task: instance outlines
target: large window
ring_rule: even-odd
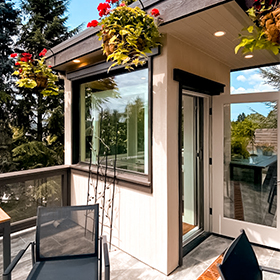
[[[114,166],[115,161],[117,168],[144,173],[148,173],[148,91],[148,69],[145,69],[124,74],[91,81],[80,85],[81,103],[80,160],[87,163],[91,160],[93,164],[98,164]]]

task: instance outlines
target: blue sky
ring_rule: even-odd
[[[275,91],[275,89],[271,86],[265,83],[260,74],[260,73],[259,69],[252,69],[248,70],[244,70],[231,73],[231,93],[234,94],[248,93],[259,92],[264,92]]]
[[[86,27],[87,23],[93,19],[94,19],[98,20],[99,16],[98,15],[97,7],[100,2],[105,2],[105,0],[104,1],[98,0],[69,0],[68,12],[68,16],[69,18],[67,24],[67,28],[68,26],[70,30],[76,27],[82,23],[84,23],[83,30],[87,28]],[[15,7],[19,8],[19,6],[20,0],[14,0],[13,2],[15,3]]]
[[[266,83],[262,78],[260,74],[260,69],[249,69],[251,70],[246,70],[234,72],[231,73],[231,94],[239,94],[259,92],[269,92],[276,91],[276,89]],[[247,103],[231,104],[231,120],[236,120],[239,114],[243,112],[247,115],[252,113],[255,111],[265,116],[272,110],[264,103],[254,102],[256,103]]]

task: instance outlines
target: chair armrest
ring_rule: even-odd
[[[102,240],[104,259],[105,275],[105,280],[110,280],[110,267],[109,254],[107,240],[106,236],[102,236]]]
[[[278,269],[273,268],[264,266],[260,266],[260,268],[263,272],[264,271],[276,274],[280,274],[280,270]]]
[[[12,271],[15,267],[16,265],[24,254],[30,245],[34,246],[34,242],[30,242],[25,248],[19,251],[19,252],[10,264],[6,269],[3,274],[3,280],[10,279],[10,276]]]

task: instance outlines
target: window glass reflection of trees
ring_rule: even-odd
[[[225,117],[225,152],[224,159],[225,163],[224,174],[225,181],[224,198],[224,213],[226,217],[274,227],[276,226],[277,178],[277,102],[268,102],[266,103],[244,103],[225,105],[224,113]],[[265,114],[258,108],[266,108],[269,112]],[[234,112],[240,112],[237,118],[233,119]],[[240,109],[245,107],[249,108],[245,112]]]
[[[90,152],[92,152],[92,163],[97,164],[98,154],[102,157],[107,155],[109,165],[113,165],[114,155],[117,154],[117,167],[123,169],[145,173],[147,173],[147,150],[148,98],[148,88],[147,69],[114,77],[105,78],[84,84],[85,100],[85,132],[86,142],[85,155],[84,160],[90,161]]]

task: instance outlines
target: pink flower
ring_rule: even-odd
[[[123,7],[127,5],[123,2],[118,6]]]
[[[47,54],[47,49],[45,47],[39,54],[39,56],[45,56],[46,52]]]
[[[9,56],[13,58],[17,57],[17,53],[13,53]]]
[[[97,8],[97,9],[99,12],[99,16],[102,17],[103,17],[103,16],[108,14],[111,7],[108,3],[100,3]]]
[[[87,27],[96,27],[98,25],[98,21],[97,20],[93,20],[87,24]]]
[[[156,17],[160,15],[159,10],[155,8],[151,10],[151,15],[155,16]]]

